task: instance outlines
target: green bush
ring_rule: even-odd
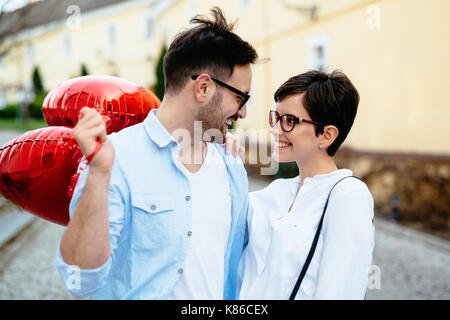
[[[35,68],[33,70],[32,79],[33,83],[33,87],[35,94],[39,94],[39,93],[44,91],[42,80],[39,69],[36,65]]]
[[[296,163],[297,162],[291,162],[287,163],[279,163],[279,168],[274,178],[276,179],[283,178],[291,178],[295,177],[299,175],[298,167]]]
[[[86,65],[83,63],[81,66],[81,76],[85,76],[89,75],[89,72]]]
[[[42,108],[43,102],[47,93],[45,92],[41,92],[37,94],[34,101],[33,102],[30,106],[30,111],[29,109],[30,114],[30,118],[31,117],[35,119],[43,119]]]
[[[46,92],[39,92],[36,96],[34,101],[30,104],[29,109],[29,116],[34,119],[43,119],[42,108],[43,102],[46,96]],[[20,106],[16,104],[8,105],[4,108],[0,110],[0,118],[7,119],[13,119],[20,116]]]
[[[0,109],[0,118],[11,119],[15,119],[18,112],[19,106],[17,105],[9,105],[2,109]]]

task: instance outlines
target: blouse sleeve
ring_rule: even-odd
[[[373,199],[366,185],[360,181],[354,181],[357,179],[346,179],[338,184],[334,189],[330,197],[322,228],[323,246],[315,295],[315,299],[364,299],[368,283],[369,269],[372,262],[372,257],[374,246],[374,206]]]

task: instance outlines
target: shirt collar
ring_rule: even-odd
[[[147,133],[152,140],[161,148],[167,147],[172,141],[176,143],[176,141],[162,124],[156,115],[157,109],[152,109],[147,116],[144,121],[144,127]]]

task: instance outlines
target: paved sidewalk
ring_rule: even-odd
[[[57,271],[55,259],[57,242],[64,231],[64,227],[37,218],[29,227],[24,230],[12,241],[5,246],[0,251],[0,300],[7,299],[46,299],[50,300],[55,299],[75,299],[64,288],[60,277]]]
[[[368,288],[366,298],[370,300],[387,299],[450,299],[450,242],[424,233],[413,230],[379,218],[375,218],[375,246],[372,265],[374,266],[371,280],[376,281],[376,276],[375,272],[379,271],[380,279],[380,289],[375,289],[375,282]],[[255,191],[265,187],[267,182],[249,177],[249,191]]]
[[[367,299],[450,299],[450,245],[448,241],[415,231],[380,219],[376,219],[376,245],[374,253],[373,264],[379,267],[381,284],[381,289],[369,289],[367,293]],[[55,256],[57,243],[65,228],[38,218],[25,230],[0,250],[0,299],[74,299],[63,287],[62,282],[56,269]],[[265,185],[265,183],[251,181],[251,190],[255,190]]]
[[[0,130],[0,147],[1,147],[8,142],[13,139],[21,135],[23,133],[19,131],[9,130]]]
[[[17,210],[12,212],[7,213],[0,216],[0,248],[11,239],[19,232],[28,225],[35,219],[38,219],[32,215],[31,215],[24,211]]]
[[[379,267],[381,277],[381,289],[367,290],[367,299],[433,299],[446,300],[450,299],[450,242],[445,240],[398,225],[394,223],[376,218],[375,247],[373,259],[373,264]]]

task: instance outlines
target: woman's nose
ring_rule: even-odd
[[[280,127],[280,121],[278,121],[273,128],[272,126],[270,130],[270,131],[272,135],[277,136],[277,137],[281,135],[282,133],[282,131]]]

